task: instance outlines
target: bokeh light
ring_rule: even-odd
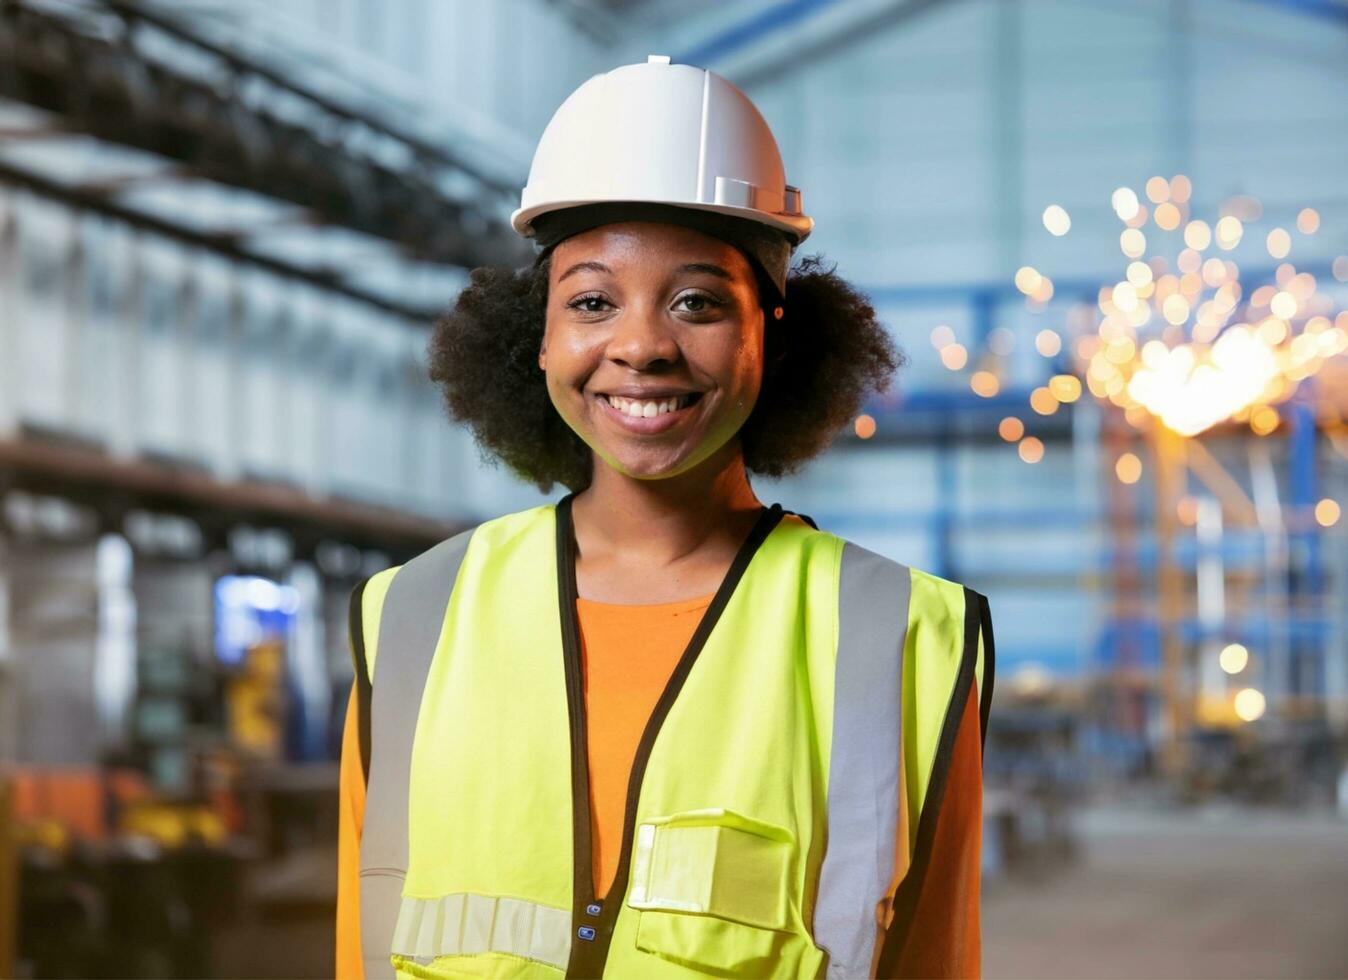
[[[1071,226],[1071,220],[1067,211],[1059,205],[1055,204],[1047,207],[1043,212],[1042,219],[1045,228],[1053,235],[1059,237],[1067,234]]]
[[[979,396],[987,398],[995,396],[1000,390],[1001,384],[996,374],[987,370],[978,370],[970,378],[970,386],[972,391]]]
[[[1200,251],[1209,247],[1212,241],[1212,231],[1206,222],[1202,220],[1193,220],[1185,227],[1184,236],[1185,243],[1189,248]]]
[[[1266,245],[1269,255],[1276,259],[1284,258],[1290,253],[1291,241],[1290,235],[1284,228],[1276,227],[1269,232],[1266,238]]]
[[[1041,440],[1032,436],[1025,436],[1018,444],[1018,454],[1023,461],[1033,464],[1042,460],[1044,453],[1044,446]]]
[[[1219,654],[1219,665],[1226,674],[1236,675],[1245,669],[1249,661],[1249,651],[1244,645],[1237,643],[1231,643],[1224,647]]]
[[[1267,436],[1276,430],[1281,420],[1278,411],[1270,406],[1260,406],[1251,413],[1249,425],[1252,431],[1258,436]]]
[[[1243,225],[1239,219],[1232,215],[1228,215],[1218,221],[1215,228],[1215,236],[1218,246],[1224,250],[1232,250],[1238,246],[1243,236],[1244,230]]]
[[[1023,437],[1025,429],[1023,422],[1014,416],[1008,416],[1001,420],[998,427],[999,437],[1008,442],[1016,442]]]
[[[1016,287],[1024,294],[1031,295],[1039,288],[1042,278],[1039,272],[1031,266],[1023,266],[1017,272],[1014,279]]]
[[[1129,187],[1118,187],[1111,196],[1111,204],[1120,220],[1127,221],[1133,218],[1138,212],[1140,204],[1137,194]]]
[[[1235,262],[1202,253],[1214,244],[1225,250],[1237,248],[1244,234],[1244,221],[1257,221],[1263,211],[1257,200],[1243,196],[1226,201],[1214,226],[1197,217],[1184,223],[1184,245],[1171,263],[1164,254],[1144,258],[1148,242],[1139,228],[1129,227],[1120,234],[1120,249],[1128,258],[1122,279],[1098,289],[1096,323],[1074,324],[1072,346],[1076,371],[1093,397],[1117,405],[1130,425],[1139,426],[1151,416],[1181,435],[1192,436],[1230,419],[1247,424],[1256,435],[1272,434],[1282,422],[1276,405],[1290,397],[1299,382],[1317,373],[1328,360],[1348,350],[1348,313],[1340,310],[1332,327],[1327,315],[1335,300],[1319,292],[1315,276],[1285,260],[1278,265],[1273,282],[1257,283],[1247,291]],[[1147,197],[1156,204],[1156,222],[1164,231],[1178,228],[1192,186],[1153,178],[1147,185]],[[1072,398],[1061,381],[1031,392],[1030,408],[1040,415],[1051,414]],[[1292,243],[1286,228],[1274,227],[1264,239],[1270,254],[1285,259]],[[1036,335],[1036,350],[1053,358],[1061,351],[1061,339],[1047,327]],[[1120,187],[1110,199],[1118,214],[1132,214],[1135,195]],[[1318,215],[1298,214],[1298,229],[1318,228]],[[1333,270],[1348,280],[1348,257]]]
[[[1058,374],[1051,378],[1048,385],[1049,390],[1056,400],[1063,403],[1071,403],[1076,401],[1081,397],[1082,389],[1080,380],[1074,374]]]
[[[1145,234],[1137,228],[1129,228],[1120,233],[1120,249],[1126,256],[1136,259],[1141,257],[1146,251],[1146,241]]]
[[[1266,706],[1265,696],[1257,688],[1245,688],[1237,692],[1234,701],[1234,709],[1240,719],[1247,722],[1254,722],[1264,715]]]
[[[1168,231],[1173,231],[1178,228],[1182,220],[1182,213],[1176,205],[1167,201],[1156,207],[1153,217],[1155,224],[1162,229]]]
[[[1060,403],[1053,395],[1049,388],[1044,385],[1034,389],[1029,397],[1030,406],[1037,413],[1043,415],[1052,415],[1059,409]]]

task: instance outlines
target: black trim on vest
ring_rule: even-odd
[[[981,747],[985,749],[993,693],[995,666],[995,646],[989,604],[985,596],[979,594],[980,622],[984,647],[984,661],[980,699]]]
[[[591,878],[593,857],[588,764],[588,750],[578,618],[575,607],[576,586],[574,554],[575,548],[570,509],[574,493],[568,493],[555,507],[558,594],[571,748],[573,843],[573,918],[568,976],[572,975],[578,959],[578,948],[585,942],[577,938],[584,907],[593,903]],[[602,973],[602,968],[590,975],[597,977]]]
[[[877,977],[894,976],[898,959],[907,942],[930,863],[941,805],[943,801],[957,734],[963,718],[970,687],[974,681],[983,596],[964,586],[964,632],[961,662],[945,716],[926,796],[921,811],[912,864],[899,886],[893,901],[894,916],[886,933],[877,967]]]
[[[763,508],[757,521],[739,549],[661,694],[643,731],[629,775],[620,859],[612,884],[603,902],[594,896],[587,735],[580,633],[576,608],[577,592],[575,573],[576,546],[571,511],[573,492],[556,504],[557,561],[560,616],[571,734],[573,826],[573,927],[567,977],[596,978],[603,975],[615,924],[627,889],[637,809],[645,769],[661,727],[701,651],[755,553],[784,515],[779,504]]]
[[[350,596],[348,614],[348,626],[357,694],[356,705],[361,769],[367,787],[370,772],[372,687],[369,675],[363,632],[363,593],[370,578],[366,578],[355,587]]]

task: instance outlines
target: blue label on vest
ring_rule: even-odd
[[[578,936],[584,940],[591,941],[595,939],[596,931],[593,927],[587,926],[583,926],[578,929]]]
[[[592,916],[597,916],[601,914],[602,908],[601,904],[589,904],[586,908],[586,913]]]

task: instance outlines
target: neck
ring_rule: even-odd
[[[719,547],[728,542],[739,545],[763,507],[750,486],[738,440],[732,440],[723,449],[694,468],[676,476],[660,479],[638,479],[623,474],[595,458],[591,485],[576,495],[572,506],[577,528],[599,549],[619,548],[639,552],[663,565],[694,554],[705,547]]]

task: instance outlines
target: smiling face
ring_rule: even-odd
[[[551,256],[545,335],[539,357],[554,407],[604,464],[634,479],[660,479],[684,473],[713,457],[739,451],[736,435],[754,407],[762,377],[764,320],[753,270],[742,252],[722,240],[682,226],[636,221],[609,224],[569,237],[557,245]]]

